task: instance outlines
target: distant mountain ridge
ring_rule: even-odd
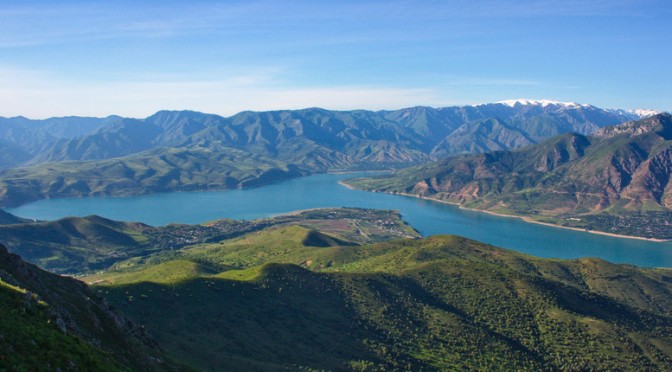
[[[134,119],[112,116],[105,118],[89,118],[71,117],[31,120],[22,117],[12,118],[0,118],[0,139],[26,154],[0,164],[4,167],[70,160],[98,160],[130,155],[156,147],[180,147],[215,139],[229,146],[273,155],[283,152],[283,145],[300,140],[355,156],[352,162],[365,161],[367,157],[345,148],[345,143],[360,142],[362,146],[396,143],[402,146],[396,150],[406,154],[371,160],[375,162],[403,162],[424,160],[428,157],[456,153],[436,146],[444,142],[452,142],[449,136],[464,126],[495,119],[516,128],[533,141],[569,131],[587,134],[600,127],[640,118],[649,113],[643,111],[605,110],[589,105],[543,100],[513,100],[490,104],[437,108],[419,107],[390,111],[332,111],[320,109],[288,110],[265,112],[242,112],[227,118],[221,116],[190,111],[160,111],[146,119]],[[476,149],[497,150],[480,141],[476,141],[480,144]],[[542,123],[556,127],[551,132],[539,127]]]
[[[672,231],[669,227],[672,219],[672,115],[665,113],[640,120],[598,129],[590,136],[574,133],[563,134],[542,143],[517,150],[459,156],[407,169],[390,176],[349,182],[362,188],[422,195],[462,204],[466,206],[503,213],[530,216],[540,220],[567,225],[629,235],[667,239],[672,238]]]
[[[125,195],[167,191],[221,189],[261,185],[303,175],[331,171],[388,169],[398,168],[460,154],[505,150],[538,143],[555,135],[570,132],[589,134],[602,127],[621,123],[639,117],[635,113],[600,109],[590,105],[562,104],[544,101],[527,101],[513,104],[500,103],[443,108],[415,107],[391,111],[333,111],[317,108],[260,112],[244,112],[228,117],[191,111],[160,111],[146,119],[133,119],[114,116],[100,119],[71,117],[32,121],[24,118],[0,119],[0,168],[9,168],[0,172],[0,206],[12,206],[47,197],[73,197],[85,195]]]

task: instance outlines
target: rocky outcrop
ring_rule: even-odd
[[[399,188],[403,191],[462,203],[471,201],[476,206],[498,205],[505,202],[514,206],[525,205],[525,210],[547,211],[552,214],[558,211],[579,213],[596,212],[615,207],[633,211],[644,210],[666,210],[672,206],[672,134],[672,115],[664,113],[642,120],[597,130],[594,136],[567,134],[556,137],[543,143],[515,151],[460,156],[446,159],[427,166],[407,169],[392,177],[410,184],[400,184]],[[396,186],[389,186],[386,191],[397,191]],[[385,179],[386,185],[396,185]]]

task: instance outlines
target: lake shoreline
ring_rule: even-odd
[[[314,209],[347,207],[394,210],[401,213],[405,222],[426,236],[448,234],[459,235],[500,247],[544,258],[574,259],[582,257],[597,257],[611,262],[648,267],[672,267],[672,242],[662,243],[636,239],[621,239],[595,234],[581,234],[579,230],[560,233],[556,230],[518,220],[493,217],[448,205],[444,202],[436,203],[401,195],[354,191],[342,185],[350,178],[356,178],[358,174],[319,174],[308,177],[301,177],[265,187],[211,192],[173,192],[122,198],[110,197],[100,197],[44,200],[19,209],[15,215],[25,217],[29,216],[42,220],[55,220],[68,216],[80,216],[97,215],[117,221],[136,221],[155,226],[164,226],[171,223],[182,224],[200,224],[222,219],[251,220],[267,218],[289,213]]]
[[[397,192],[381,192],[384,193],[394,195],[399,195],[418,198],[455,206],[459,207],[460,209],[484,213],[500,217],[513,218],[521,219],[525,222],[551,227],[565,229],[594,234],[618,238],[639,240],[660,243],[672,242],[672,239],[667,239],[649,238],[611,233],[595,230],[591,230],[554,224],[546,222],[537,221],[529,217],[525,216],[505,214],[486,210],[464,207],[459,203],[447,201],[435,198],[412,194]],[[380,192],[370,190],[358,189],[342,181],[338,181],[339,184],[351,190],[360,190],[370,192]]]

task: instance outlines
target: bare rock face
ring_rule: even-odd
[[[429,192],[430,187],[425,179],[415,184],[411,190],[412,193],[420,195],[425,195]]]
[[[614,206],[632,211],[645,210],[664,210],[672,206],[672,115],[664,113],[638,121],[600,129],[592,137],[576,134],[565,134],[542,143],[519,150],[484,154],[466,155],[445,159],[436,163],[430,168],[421,168],[422,178],[413,180],[413,168],[399,174],[412,183],[400,186],[407,192],[458,202],[477,202],[483,207],[497,205],[508,200],[521,200],[533,210],[556,212],[599,212]]]
[[[617,136],[626,135],[632,137],[637,136],[654,131],[661,131],[664,129],[672,127],[672,115],[665,113],[664,113],[641,120],[628,122],[620,125],[604,127],[596,130],[592,135],[599,138],[604,139],[612,138]]]
[[[632,181],[629,187],[623,192],[623,196],[636,200],[650,200],[664,207],[668,207],[668,203],[671,197],[667,192],[670,188],[670,177],[672,174],[672,147],[668,147],[654,156],[644,162],[637,168],[632,177]]]

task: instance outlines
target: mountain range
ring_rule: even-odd
[[[421,195],[460,204],[467,207],[531,217],[536,220],[615,233],[665,239],[672,239],[672,184],[669,179],[672,174],[672,115],[664,113],[644,119],[598,129],[590,135],[567,133],[538,144],[515,150],[452,157],[400,171],[395,174],[374,179],[353,181],[349,184],[368,189]]]
[[[393,111],[330,111],[318,108],[267,112],[243,112],[227,118],[216,115],[187,111],[161,111],[145,119],[135,119],[112,116],[105,118],[87,118],[69,117],[34,121],[23,118],[0,118],[0,168],[6,168],[0,175],[0,206],[13,206],[46,197],[67,197],[87,195],[125,195],[163,191],[245,187],[264,184],[312,173],[342,170],[397,168],[458,154],[510,149],[537,143],[558,134],[570,132],[588,134],[599,128],[638,118],[640,114],[621,110],[605,110],[593,106],[551,101],[523,101],[443,108],[416,107]]]
[[[437,147],[441,142],[451,142],[449,136],[456,131],[463,132],[462,126],[475,127],[480,122],[495,119],[520,131],[521,136],[532,142],[565,132],[589,133],[600,127],[640,118],[640,113],[620,110],[605,110],[589,105],[548,101],[519,100],[473,106],[435,108],[417,107],[393,111],[330,111],[321,109],[263,112],[243,112],[227,118],[216,115],[185,111],[161,111],[145,119],[133,119],[114,116],[103,118],[64,117],[41,120],[30,120],[23,118],[0,118],[0,139],[6,143],[20,149],[22,157],[29,157],[27,161],[12,165],[26,165],[69,160],[98,160],[124,156],[159,147],[181,147],[218,140],[224,145],[274,157],[279,155],[292,140],[312,143],[353,156],[352,162],[394,162],[406,163],[409,159],[398,158],[369,159],[363,154],[356,155],[353,148],[378,142],[391,142],[424,154],[431,155],[441,150],[450,154],[465,152]]]

